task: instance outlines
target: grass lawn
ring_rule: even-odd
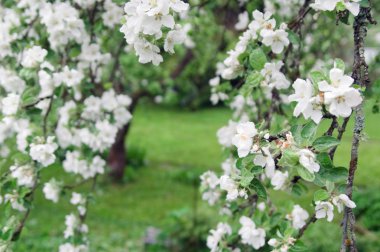
[[[210,169],[217,170],[222,159],[221,151],[216,138],[216,130],[227,123],[230,114],[228,110],[217,108],[204,109],[194,112],[186,111],[173,108],[155,107],[148,105],[138,107],[128,141],[129,146],[141,148],[147,151],[147,165],[137,170],[134,174],[134,179],[123,185],[113,185],[101,180],[95,203],[90,205],[88,220],[92,250],[98,252],[140,251],[136,248],[146,228],[150,226],[164,227],[167,223],[167,216],[170,211],[185,207],[191,207],[193,194],[193,187],[179,179],[178,174],[185,171],[191,171],[198,173]],[[62,242],[65,215],[75,209],[71,206],[59,204],[59,206],[44,200],[39,189],[36,206],[32,212],[27,226],[15,251],[40,252],[47,252],[56,251],[59,243]],[[379,179],[380,175],[380,116],[369,114],[366,131],[368,139],[361,147],[360,166],[357,178],[357,185],[367,185],[380,187]],[[307,235],[309,243],[316,239],[322,239],[327,231],[330,235],[328,239],[340,239],[339,233],[330,230],[338,229],[338,226],[317,225]],[[351,137],[345,137],[339,153],[349,153]],[[348,166],[348,154],[338,155],[336,162],[340,165]],[[47,171],[48,175],[62,172],[57,167],[57,171]],[[208,211],[206,206],[202,204],[202,211]],[[68,196],[62,200],[68,202]]]

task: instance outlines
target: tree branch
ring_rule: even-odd
[[[361,87],[369,87],[370,81],[368,71],[368,66],[366,63],[364,55],[364,41],[367,34],[367,27],[369,23],[375,23],[371,15],[371,7],[361,7],[358,15],[355,19],[353,27],[354,29],[354,43],[355,47],[354,56],[354,61],[352,77]],[[364,130],[365,118],[363,107],[364,102],[355,109],[355,123],[352,142],[351,155],[346,191],[347,196],[352,200],[353,187],[356,171],[358,167],[358,154],[362,131]],[[355,216],[351,208],[345,207],[343,222],[342,221],[343,234],[340,252],[346,252],[348,248],[350,252],[357,252],[355,233],[354,229],[355,225]]]

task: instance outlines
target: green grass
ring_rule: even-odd
[[[121,251],[139,251],[135,248],[140,242],[146,228],[150,226],[165,227],[168,223],[167,215],[172,211],[184,207],[191,207],[194,189],[192,185],[184,182],[179,178],[178,174],[189,171],[197,174],[208,169],[217,170],[222,160],[222,153],[216,138],[216,130],[227,123],[230,114],[229,110],[217,108],[204,109],[194,112],[171,108],[144,105],[139,107],[134,118],[128,145],[145,149],[147,153],[147,162],[146,166],[135,171],[132,181],[123,185],[112,185],[105,180],[100,182],[95,202],[90,205],[88,220],[92,251],[116,252]],[[27,226],[15,251],[46,252],[55,251],[62,240],[64,227],[64,216],[75,209],[68,204],[56,205],[44,200],[39,189],[36,205],[32,212]],[[368,140],[362,144],[360,151],[360,167],[358,171],[357,184],[364,186],[379,186],[380,165],[380,124],[379,115],[368,114],[366,132],[368,136]],[[327,239],[340,239],[337,225],[333,225],[316,224],[307,234],[307,242],[318,250],[318,247],[311,244],[313,240],[321,240],[326,233],[330,234]],[[351,138],[347,136],[343,139],[343,145],[336,160],[339,165],[347,166]],[[60,170],[48,171],[48,176],[55,173],[61,174]],[[208,212],[207,208],[203,203],[202,212]],[[68,195],[64,200],[70,200]],[[331,244],[338,244],[334,240]],[[329,251],[336,251],[335,247]]]

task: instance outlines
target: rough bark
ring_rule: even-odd
[[[110,173],[111,178],[116,182],[120,182],[123,180],[125,168],[127,164],[127,148],[125,144],[125,140],[129,132],[131,126],[131,122],[127,123],[117,134],[115,142],[111,148],[109,153],[108,160],[108,164],[111,170]],[[130,113],[133,114],[139,101],[141,98],[150,95],[144,91],[139,91],[132,95],[132,102],[129,108]]]
[[[358,85],[359,83],[362,88],[369,87],[370,81],[368,71],[368,66],[366,63],[364,55],[364,44],[367,33],[367,27],[369,23],[375,24],[376,22],[372,19],[371,12],[371,8],[361,7],[359,15],[355,19],[353,27],[354,29],[354,44],[355,48],[354,57],[354,61],[352,77]],[[354,180],[356,171],[358,167],[359,153],[359,147],[365,123],[365,116],[362,102],[355,110],[355,120],[351,152],[351,158],[349,168],[349,174],[347,182],[346,193],[349,198],[352,199]],[[343,234],[340,251],[343,252],[347,251],[354,252],[358,251],[356,244],[355,229],[355,216],[351,208],[345,207],[344,216],[342,224]]]

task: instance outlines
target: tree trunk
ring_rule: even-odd
[[[108,164],[111,170],[109,176],[116,182],[122,182],[124,175],[125,168],[127,164],[127,150],[125,142],[129,132],[131,124],[130,122],[118,131],[115,142],[111,148],[109,153],[108,160]],[[130,113],[133,115],[134,112],[138,103],[141,98],[148,95],[148,93],[144,91],[138,91],[132,95],[132,102],[129,108]]]

